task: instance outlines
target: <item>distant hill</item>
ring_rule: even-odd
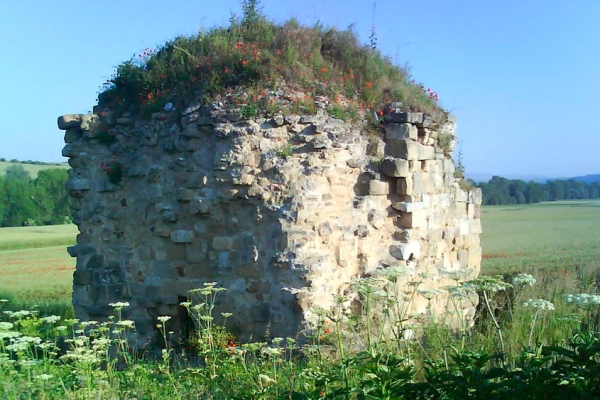
[[[516,180],[518,179],[526,182],[533,181],[539,183],[544,183],[555,178],[551,178],[537,175],[525,175],[511,174],[505,175],[497,174],[475,173],[470,173],[468,172],[465,174],[466,178],[474,180],[476,182],[488,182],[494,176],[500,176],[507,179]]]
[[[488,182],[494,176],[500,176],[507,179],[514,180],[522,180],[526,182],[533,181],[537,183],[545,183],[554,180],[573,180],[583,182],[588,184],[600,181],[600,174],[591,174],[583,176],[569,177],[546,177],[535,175],[524,175],[510,174],[506,175],[496,174],[472,173],[466,172],[466,178],[471,179],[478,183],[483,182]]]
[[[6,170],[9,166],[16,165],[21,165],[30,175],[32,179],[36,178],[39,171],[42,170],[52,168],[61,168],[68,169],[71,167],[66,163],[42,163],[38,164],[24,163],[19,161],[17,162],[13,162],[5,161],[7,162],[0,161],[0,176],[3,176]]]
[[[600,182],[600,174],[589,174],[591,175],[580,176],[569,178],[563,178],[566,180],[573,180],[583,182],[588,184],[596,182]]]

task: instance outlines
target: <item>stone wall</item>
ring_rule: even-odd
[[[427,115],[387,110],[379,136],[362,132],[359,126],[329,117],[322,99],[317,115],[293,115],[242,121],[239,111],[217,102],[204,106],[191,106],[181,113],[168,108],[145,119],[125,115],[109,125],[110,110],[95,110],[94,114],[60,116],[58,126],[66,132],[63,153],[72,167],[67,187],[74,200],[74,221],[80,229],[76,245],[67,250],[77,261],[72,295],[77,318],[84,320],[105,318],[113,313],[109,303],[126,300],[131,305],[123,310],[124,318],[135,320],[140,346],[154,340],[157,316],[170,315],[169,328],[179,333],[188,316],[179,304],[189,296],[188,291],[213,281],[227,289],[220,298],[217,310],[234,313],[227,321],[241,340],[280,336],[296,337],[314,317],[314,307],[328,308],[334,305],[336,293],[353,297],[352,279],[377,275],[386,269],[399,267],[407,272],[397,281],[400,289],[410,289],[407,282],[421,276],[423,288],[439,288],[453,282],[447,272],[472,267],[471,277],[478,275],[481,256],[479,242],[481,193],[477,188],[468,192],[460,188],[453,161],[446,155],[455,143],[454,123],[435,124]],[[430,302],[424,296],[412,296],[410,315],[424,314],[428,306],[440,316],[448,306],[449,297],[440,295]],[[468,321],[474,314],[474,303],[464,303],[460,311]]]

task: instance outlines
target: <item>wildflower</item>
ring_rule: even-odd
[[[430,300],[431,300],[438,295],[444,292],[438,289],[416,289],[416,292],[422,295],[425,299]]]
[[[448,269],[440,269],[440,272],[444,275],[448,276],[451,280],[458,281],[464,278],[474,271],[474,268],[465,268],[461,269],[452,270]]]
[[[134,328],[135,326],[135,325],[134,321],[130,320],[121,320],[116,323],[118,327]]]
[[[41,321],[46,323],[51,324],[55,323],[61,320],[61,318],[60,316],[52,315],[51,316],[43,317],[42,316]]]
[[[326,73],[327,72],[327,68],[321,68],[321,72],[324,73]]]
[[[0,331],[8,331],[12,329],[14,325],[12,323],[8,322],[1,322],[0,320]]]
[[[220,314],[225,318],[228,318],[232,316],[232,313],[224,313],[226,312]]]
[[[578,306],[583,307],[587,307],[591,306],[600,305],[600,295],[580,294],[569,294],[565,296],[567,303],[573,303]]]
[[[464,284],[469,285],[475,290],[478,290],[488,292],[495,292],[505,290],[513,285],[502,281],[501,277],[484,276],[473,280],[469,281]]]
[[[36,376],[33,378],[41,380],[46,381],[54,377],[54,375],[48,374],[41,374]]]
[[[513,285],[518,286],[527,286],[525,285],[533,286],[536,282],[536,280],[532,275],[528,274],[519,274],[513,278],[512,283]]]
[[[160,316],[157,318],[160,322],[164,323],[171,319],[171,317],[169,316]]]
[[[370,82],[366,82],[365,86],[368,88],[371,88],[372,87],[372,83]]]
[[[129,302],[118,302],[114,303],[109,303],[109,307],[110,306],[116,309],[121,309],[125,307],[129,307],[130,306]]]
[[[525,307],[529,307],[534,308],[539,310],[543,310],[550,311],[555,309],[553,303],[550,302],[546,300],[538,299],[532,300],[534,299],[530,299],[523,303],[524,308]]]
[[[260,385],[266,387],[271,383],[276,381],[274,380],[268,376],[263,374],[259,374],[258,376],[258,380]]]

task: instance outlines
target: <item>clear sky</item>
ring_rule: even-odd
[[[442,105],[458,117],[458,131],[467,172],[558,177],[600,173],[600,0],[377,0],[373,15],[373,0],[262,0],[263,11],[270,19],[280,22],[292,16],[309,25],[321,20],[325,25],[344,28],[353,23],[360,36],[367,43],[373,19],[380,50],[401,64],[408,64],[415,78],[438,93]],[[0,6],[0,157],[46,161],[62,161],[63,133],[56,128],[56,117],[68,113],[86,113],[94,105],[98,89],[118,64],[147,47],[155,47],[180,34],[192,34],[203,28],[227,24],[232,12],[240,13],[240,2],[236,0],[119,0],[90,1],[86,0],[3,0]]]

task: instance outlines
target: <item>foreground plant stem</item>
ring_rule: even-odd
[[[501,350],[503,354],[505,351],[505,347],[503,337],[502,330],[495,316],[491,307],[489,299],[487,293],[484,289],[483,294],[486,306],[490,314],[490,316],[498,333],[500,342]]]

